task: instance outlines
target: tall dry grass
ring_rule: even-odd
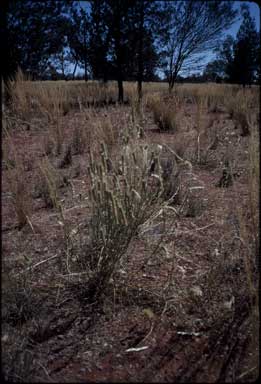
[[[19,229],[23,228],[27,223],[31,225],[30,217],[32,210],[30,192],[30,184],[28,183],[27,176],[23,160],[19,154],[10,133],[6,129],[5,146],[6,146],[5,151],[6,177],[11,195],[11,200],[14,211],[16,215],[18,226]]]

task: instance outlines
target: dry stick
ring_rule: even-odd
[[[159,249],[162,242],[165,237],[166,239],[166,236],[175,232],[166,231],[168,232],[163,231],[163,234],[159,234],[160,238],[157,243],[153,251],[152,252],[143,264],[144,265],[146,265],[150,259],[154,256]],[[170,224],[170,227],[171,229],[174,224],[176,217],[174,217]],[[164,228],[166,228],[166,221],[165,216],[163,221],[164,225]],[[162,211],[164,214],[164,209],[170,208],[172,207],[165,206],[167,207],[163,207]],[[156,235],[154,234],[154,236],[158,236]]]
[[[259,367],[255,366],[250,369],[244,372],[239,376],[236,378],[238,379],[236,380],[241,379],[248,374],[258,368]]]
[[[204,230],[205,229],[216,224],[217,223],[211,223],[203,227],[197,228],[191,230],[185,231],[179,231],[177,230],[172,232],[168,232],[168,234],[174,234],[179,235],[191,233],[198,231]],[[153,236],[161,236],[161,234],[153,234]]]
[[[191,171],[192,169],[192,165],[190,161],[186,160],[185,160],[179,156],[176,152],[167,145],[165,144],[163,144],[174,156],[185,164],[189,165]]]
[[[200,133],[199,133],[197,138],[198,148],[197,158],[197,162],[200,163]]]
[[[49,380],[51,379],[51,378],[46,368],[39,362],[37,362],[39,365],[44,371]]]
[[[26,218],[34,234],[35,234],[35,231],[33,226],[32,223],[27,215],[26,214]]]
[[[197,227],[194,229],[186,231],[180,231],[180,234],[184,234],[191,233],[195,231],[200,231],[205,229],[216,224],[215,222],[213,223],[211,223],[203,227]]]
[[[38,266],[43,264],[59,256],[61,256],[57,254],[49,258],[39,262],[34,265],[27,268],[16,275],[15,275],[16,277],[21,274],[26,272],[27,271],[31,270],[37,267]]]

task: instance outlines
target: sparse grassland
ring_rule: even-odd
[[[145,83],[142,106],[137,104],[135,83],[125,83],[125,104],[117,104],[117,84],[113,81],[105,85],[97,82],[30,82],[19,72],[16,79],[8,85],[12,95],[11,103],[4,108],[2,142],[2,255],[3,293],[2,364],[5,377],[10,381],[129,381],[202,381],[213,382],[231,380],[238,382],[256,380],[258,373],[258,323],[259,185],[260,170],[258,88],[245,89],[225,84],[178,84],[173,94],[169,94],[167,84]]]

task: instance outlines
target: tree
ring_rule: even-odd
[[[170,90],[172,90],[178,75],[180,71],[188,68],[199,69],[202,65],[203,54],[210,50],[214,49],[223,32],[234,22],[237,12],[233,10],[231,3],[223,1],[199,1],[190,0],[186,1],[180,1],[171,3],[172,7],[172,11],[169,15],[168,30],[164,37],[163,43],[164,47],[161,53],[163,67],[167,76]]]
[[[61,76],[63,80],[67,79],[68,72],[71,62],[71,56],[66,48],[67,48],[66,45],[61,49],[61,51],[55,54],[50,58],[49,63],[52,67],[56,69],[56,71],[60,71],[61,72]]]
[[[79,6],[72,2],[70,12],[70,24],[68,36],[68,44],[71,52],[71,56],[78,65],[84,68],[84,78],[86,82],[89,76],[87,75],[90,71],[90,30],[91,26],[89,14],[86,9]]]
[[[249,8],[245,6],[242,6],[242,10],[243,20],[241,25],[238,31],[236,41],[234,47],[233,74],[232,78],[233,82],[239,83],[243,85],[244,88],[246,84],[251,84],[253,81],[256,73],[258,69],[258,64],[256,58],[258,57],[259,41],[254,19],[250,16]]]
[[[203,73],[203,77],[204,77],[206,81],[210,81],[215,82],[219,81],[224,77],[225,73],[225,69],[224,62],[221,60],[216,59],[208,63]]]
[[[109,44],[108,57],[110,57],[110,61],[115,64],[116,73],[115,73],[118,86],[118,99],[119,103],[123,103],[124,97],[123,82],[125,73],[124,72],[124,67],[127,61],[128,56],[129,58],[128,45],[129,37],[131,33],[130,27],[130,23],[128,22],[129,12],[131,9],[132,2],[129,0],[122,1],[120,0],[106,0],[106,7],[104,13],[104,21],[108,30],[109,36],[108,40]]]
[[[254,19],[251,18],[248,7],[244,6],[242,9],[243,20],[237,34],[236,39],[229,35],[224,40],[217,50],[217,58],[223,68],[226,80],[231,83],[243,84],[244,88],[246,84],[251,84],[258,76],[260,69],[260,39],[256,29]]]
[[[257,49],[256,60],[255,59],[256,71],[255,80],[259,85],[261,82],[261,70],[260,66],[261,60],[261,37],[260,30],[258,34],[258,38],[259,44]]]
[[[106,24],[106,12],[108,8],[105,0],[92,0],[90,3],[90,27],[89,31],[90,35],[89,46],[89,55],[90,65],[92,69],[93,78],[98,79],[102,79],[106,83],[108,79],[109,73],[108,54],[110,39],[110,32],[109,27],[107,22]]]
[[[224,77],[227,82],[233,83],[234,81],[234,53],[235,39],[230,35],[229,34],[216,50],[217,54],[217,60],[222,68],[224,73]]]
[[[135,0],[133,8],[133,24],[132,28],[134,32],[135,40],[137,41],[135,58],[137,58],[136,71],[138,97],[139,103],[142,98],[142,83],[146,75],[147,75],[150,70],[150,74],[153,78],[155,68],[158,61],[155,45],[159,38],[164,32],[168,18],[169,8],[169,4],[162,2],[152,2],[148,0]]]
[[[48,0],[44,2],[40,1],[22,0],[8,0],[6,8],[6,23],[5,32],[8,45],[6,55],[6,69],[5,77],[7,78],[13,75],[19,66],[23,70],[35,78],[39,77],[47,69],[49,57],[54,54],[62,50],[63,42],[63,38],[65,31],[65,26],[68,19],[66,12],[68,8],[68,4],[64,2]]]

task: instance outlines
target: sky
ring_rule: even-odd
[[[228,30],[224,32],[224,37],[229,34],[233,36],[235,38],[242,21],[240,17],[240,7],[243,3],[250,7],[249,8],[251,16],[252,17],[254,18],[256,25],[257,31],[260,31],[260,8],[256,2],[252,1],[232,1],[233,5],[234,3],[234,8],[238,10],[239,12],[239,16],[237,20]],[[210,52],[206,54],[206,59],[203,61],[207,64],[210,61],[215,59],[215,54]],[[87,2],[83,1],[81,1],[81,4],[84,8],[87,4]],[[196,72],[192,70],[190,73],[186,73],[186,75],[190,75]],[[77,73],[82,73],[82,71],[78,69]],[[160,72],[157,74],[161,75]]]

